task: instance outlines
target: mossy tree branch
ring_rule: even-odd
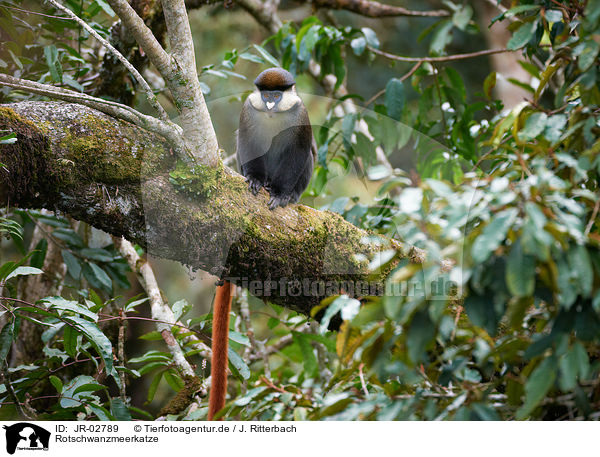
[[[346,281],[371,285],[371,291],[357,290],[355,296],[383,291],[383,281],[394,264],[375,274],[368,272],[369,261],[382,248],[365,241],[368,234],[331,212],[322,212],[300,205],[270,211],[267,207],[267,194],[263,191],[256,197],[249,193],[244,178],[226,167],[214,169],[200,165],[192,169],[177,163],[164,139],[140,128],[81,105],[51,102],[24,102],[0,107],[0,129],[17,132],[18,142],[0,146],[0,162],[6,166],[0,170],[0,204],[58,210],[116,236],[121,236],[144,247],[150,254],[174,260],[228,279],[249,289],[254,295],[306,314],[337,286]],[[402,252],[403,248],[398,242],[388,240],[389,246]]]

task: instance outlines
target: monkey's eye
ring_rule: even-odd
[[[274,97],[275,101],[279,101],[281,98],[281,94],[275,94]]]

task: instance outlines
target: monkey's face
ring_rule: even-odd
[[[301,101],[297,94],[294,86],[293,86],[285,90],[260,90],[258,89],[249,96],[250,103],[255,110],[262,112],[269,118],[271,118],[280,113],[292,113],[296,111],[295,109],[300,105]]]
[[[275,107],[278,105],[282,98],[282,91],[275,90],[273,91],[262,90],[261,93],[261,98],[265,105],[267,110],[271,111]]]

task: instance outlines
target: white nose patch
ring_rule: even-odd
[[[266,105],[269,110],[276,104],[273,102],[266,102]]]

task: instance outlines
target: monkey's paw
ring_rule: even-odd
[[[276,209],[278,207],[284,207],[290,203],[291,196],[271,196],[269,203],[269,209],[272,210]]]
[[[256,196],[259,192],[263,185],[261,182],[252,178],[249,177],[245,180],[248,182],[249,186],[249,190]]]

